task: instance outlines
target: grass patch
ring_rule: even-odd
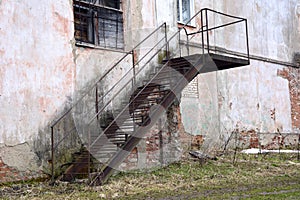
[[[234,198],[253,199],[300,199],[300,175],[299,164],[291,155],[287,157],[283,157],[279,155],[253,155],[237,154],[235,158],[235,162],[232,162],[232,154],[219,157],[217,161],[210,160],[204,163],[197,160],[187,160],[172,164],[166,167],[143,173],[136,171],[128,173],[120,173],[110,179],[106,185],[95,187],[89,187],[83,184],[72,184],[60,183],[56,186],[50,187],[45,182],[32,184],[30,187],[25,185],[20,185],[18,190],[14,190],[12,186],[0,187],[0,196],[7,199],[67,199],[173,199],[230,199]]]

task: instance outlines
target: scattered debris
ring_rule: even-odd
[[[296,150],[283,150],[279,149],[275,150],[269,150],[254,148],[250,148],[252,149],[246,149],[241,151],[242,153],[251,154],[257,154],[261,153],[259,154],[272,153],[297,153],[300,151]]]
[[[288,161],[288,163],[293,165],[300,166],[300,163],[296,163],[291,161]]]
[[[206,154],[200,151],[190,151],[189,153],[192,157],[197,158],[201,160],[216,160],[218,159],[214,156],[215,157]]]

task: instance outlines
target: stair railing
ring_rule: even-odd
[[[100,78],[80,99],[55,122],[51,125],[51,137],[52,141],[51,145],[52,149],[52,178],[54,181],[55,175],[55,154],[59,149],[59,145],[69,138],[71,134],[77,136],[84,133],[85,131],[88,132],[86,144],[88,149],[92,148],[108,129],[112,127],[117,122],[124,112],[129,109],[129,105],[136,99],[134,98],[128,101],[136,88],[140,86],[144,86],[143,90],[153,79],[153,75],[146,78],[146,74],[152,71],[154,75],[161,72],[167,66],[170,59],[177,57],[188,56],[194,47],[202,49],[202,54],[209,53],[214,50],[210,48],[210,32],[220,28],[239,23],[245,23],[246,31],[246,43],[247,51],[246,56],[249,61],[249,50],[247,26],[247,20],[215,11],[207,8],[205,8],[196,13],[186,24],[182,25],[171,37],[167,38],[166,22],[155,30],[149,35],[132,50],[127,53]],[[95,109],[91,108],[87,108],[83,111],[79,109],[79,113],[90,113],[84,123],[82,130],[77,130],[78,126],[75,125],[69,130],[55,143],[55,128],[59,129],[61,127],[66,127],[65,123],[59,124],[66,119],[67,122],[71,117],[74,121],[70,123],[76,123],[72,115],[73,110],[76,116],[76,106],[83,102],[85,97],[90,95],[91,91],[96,93],[96,98]],[[114,69],[123,61],[127,59],[129,55],[131,55],[132,63],[132,67],[114,84],[106,91],[102,95],[98,88],[101,82],[107,77],[113,73]],[[134,56],[137,49],[147,40],[161,29],[164,29],[164,37],[154,41],[157,41],[150,50],[145,53],[138,61]],[[100,129],[99,122],[103,113],[114,109],[119,109],[119,111],[115,112],[113,120],[108,123],[103,130],[95,134],[98,136],[91,141],[90,139],[94,132]],[[210,27],[208,23],[209,22],[208,13],[211,13],[239,20],[227,23]],[[200,14],[201,25],[198,31],[190,31],[190,27],[189,23]],[[201,43],[196,45],[191,43],[191,40],[196,36],[200,36]],[[162,60],[166,60],[166,64],[162,64]],[[182,35],[186,37],[185,42],[182,38]],[[159,70],[154,69],[158,66],[160,66]],[[162,53],[162,59],[158,59]],[[74,143],[78,143],[77,139]],[[127,103],[122,102],[127,100]]]
[[[70,150],[71,147],[80,145],[81,139],[78,135],[78,127],[76,127],[73,117],[73,112],[76,112],[77,108],[82,106],[81,104],[91,97],[95,98],[95,107],[93,106],[86,108],[84,113],[94,112],[99,113],[99,106],[108,95],[128,76],[131,74],[132,77],[136,77],[135,75],[137,71],[136,67],[159,46],[159,44],[167,40],[167,30],[166,23],[164,23],[157,28],[148,35],[131,50],[126,53],[114,64],[88,89],[84,93],[69,109],[64,112],[64,114],[51,124],[51,168],[52,180],[53,182],[56,175],[56,168],[61,166],[55,166],[57,157],[60,157],[67,152],[59,149],[61,145],[66,146],[66,150]],[[113,84],[103,96],[99,90],[99,86],[104,85],[103,83],[108,76],[113,76],[114,70],[122,64],[131,62],[131,68],[114,84]],[[154,39],[150,37],[158,37],[161,32],[163,36],[154,42],[153,46],[147,51],[143,55],[141,52],[141,58],[136,58],[136,52],[143,48],[143,44],[147,43],[150,39]],[[132,79],[131,80],[133,86],[135,81],[136,83],[136,78]],[[165,52],[169,51],[167,46],[166,46]],[[63,162],[68,161],[67,157]]]
[[[202,45],[201,43],[202,50],[202,54],[209,53],[210,48],[209,47],[209,31],[216,29],[225,27],[237,23],[244,22],[247,24],[244,19],[237,18],[240,20],[233,22],[227,23],[220,26],[210,27],[208,25],[208,16],[207,12],[212,11],[215,13],[219,14],[221,13],[208,9],[202,9],[193,17],[181,28],[172,36],[169,38],[165,45],[172,49],[172,43],[182,44],[181,37],[181,33],[183,29],[186,36],[186,44],[181,45],[178,49],[174,51],[170,50],[168,60],[166,64],[156,73],[159,74],[162,70],[168,66],[168,61],[173,58],[177,56],[189,56],[189,35],[201,34],[202,38]],[[149,77],[147,81],[143,86],[143,87],[136,95],[133,99],[128,96],[126,97],[131,100],[125,105],[123,107],[120,112],[116,114],[113,120],[106,128],[103,132],[104,133],[110,129],[115,123],[118,123],[118,119],[123,116],[124,112],[128,112],[130,103],[131,105],[145,88],[153,81],[153,77]],[[197,15],[201,14],[201,20],[203,23],[203,16],[205,12],[205,17],[206,25],[201,26],[201,30],[200,30],[195,33],[188,33],[187,29],[190,21],[194,19]],[[101,134],[88,146],[91,148],[99,142],[97,141],[105,139]],[[117,162],[121,162],[123,160],[112,160],[117,156],[117,152],[107,163],[111,162],[113,163]],[[121,94],[124,88],[121,88],[113,97],[112,99],[118,99],[119,94]],[[106,107],[113,102],[107,102],[107,104],[103,106],[97,115],[101,113]],[[94,176],[91,182],[93,184],[98,177],[99,176]],[[182,46],[187,46],[187,52],[183,52]],[[246,36],[247,40],[247,54],[249,55],[248,39]],[[90,125],[96,118],[96,114],[89,123]],[[207,40],[205,45],[204,39],[205,35],[203,34],[206,33]],[[117,159],[125,159],[124,155],[123,155]],[[158,51],[149,61],[150,61],[157,55]],[[178,42],[174,41],[174,38],[178,38]],[[130,83],[129,79],[125,85]],[[230,17],[230,15],[223,14],[228,17]],[[132,90],[130,94],[135,93]],[[124,150],[120,149],[120,153]],[[137,76],[140,74],[138,73],[135,75]],[[142,69],[145,67],[143,65]],[[135,134],[133,131],[133,135]],[[122,119],[121,122],[122,124]],[[123,147],[126,148],[128,147]]]

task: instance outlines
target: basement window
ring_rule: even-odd
[[[193,17],[194,13],[194,0],[177,0],[177,21],[180,23],[185,24]],[[194,20],[192,20],[192,21],[187,24],[189,25],[194,25]]]
[[[124,48],[123,21],[123,13],[121,9],[121,4],[120,0],[74,0],[73,3],[74,15],[75,37],[77,43],[82,44],[90,44],[101,47],[107,48],[120,49]]]

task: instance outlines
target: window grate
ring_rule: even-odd
[[[120,9],[120,1],[110,0],[94,0],[78,1],[74,0],[74,16],[75,34],[75,38],[78,42],[83,43],[87,43],[106,48],[124,49],[123,23],[123,13]]]

